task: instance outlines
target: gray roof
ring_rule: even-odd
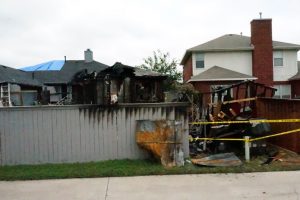
[[[1,65],[0,66],[0,83],[13,83],[22,85],[33,86],[41,86],[41,84],[35,79],[33,79],[32,75],[23,71],[5,66]]]
[[[218,66],[214,66],[197,75],[191,77],[191,79],[187,82],[204,81],[221,81],[240,80],[254,80],[258,78],[252,76],[241,73],[232,70],[226,69]]]
[[[181,65],[183,65],[191,54],[193,52],[206,52],[227,51],[249,51],[253,50],[253,45],[251,45],[251,37],[233,34],[227,34],[220,37],[199,45],[186,50],[185,54],[181,62]],[[273,49],[283,50],[286,49],[293,49],[298,50],[300,49],[300,45],[282,42],[277,41],[273,41]]]
[[[296,80],[300,80],[300,61],[297,61],[298,70],[297,74],[290,78],[289,80],[291,81]]]
[[[71,83],[72,79],[73,79],[74,75],[81,71],[86,70],[87,70],[87,73],[98,72],[109,67],[109,66],[106,65],[96,61],[88,62],[83,61],[85,60],[67,60],[61,69],[62,70],[54,71],[42,71],[26,72],[31,74],[34,73],[34,77],[44,84],[66,84]]]

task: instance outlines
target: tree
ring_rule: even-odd
[[[153,52],[153,56],[151,57],[150,55],[148,58],[144,59],[144,63],[141,65],[137,67],[139,67],[143,69],[149,70],[161,73],[166,75],[173,81],[178,81],[182,79],[182,73],[181,73],[177,71],[178,61],[175,59],[171,59],[169,53],[163,53],[159,50]]]

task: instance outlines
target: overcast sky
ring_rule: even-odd
[[[63,60],[65,55],[69,59],[82,60],[84,50],[90,48],[94,53],[94,59],[107,65],[111,65],[118,61],[131,66],[142,64],[144,58],[151,55],[153,51],[159,49],[164,52],[169,52],[172,57],[180,60],[186,49],[200,44],[228,33],[250,35],[250,20],[259,17],[259,12],[263,13],[263,18],[273,18],[273,40],[300,44],[300,0],[208,0],[95,0],[0,0],[0,64],[17,68],[23,66],[33,65],[52,60]]]

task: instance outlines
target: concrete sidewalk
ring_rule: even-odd
[[[215,199],[221,200],[228,199],[232,200],[239,199],[263,199],[282,200],[289,199],[293,200],[300,199],[299,195],[300,191],[300,171],[294,171],[290,172],[278,172],[258,173],[236,174],[220,174],[188,175],[156,176],[133,177],[113,178],[70,179],[33,181],[26,181],[0,182],[0,200],[7,200],[32,199],[36,200],[45,199],[59,199],[70,200],[77,199],[92,200],[96,199],[103,200],[128,199],[132,200],[139,199],[169,199],[173,200],[192,199],[214,200]]]

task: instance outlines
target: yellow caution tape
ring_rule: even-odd
[[[270,135],[261,137],[255,138],[249,140],[250,142],[264,139],[273,137],[285,135],[293,133],[300,132],[300,128],[298,129],[293,130],[280,133]]]
[[[195,138],[190,137],[190,142],[199,140],[210,141],[238,141],[251,142],[268,138],[280,136],[289,134],[299,132],[300,134],[300,128],[298,129],[297,129],[280,133],[270,135],[256,138],[251,139],[237,138],[197,138],[199,137]]]
[[[300,119],[283,119],[267,120],[263,119],[261,120],[257,119],[259,120],[251,120],[233,121],[222,121],[210,122],[206,121],[196,122],[191,122],[190,124],[195,125],[199,125],[216,124],[236,124],[253,123],[293,123],[300,122]]]

